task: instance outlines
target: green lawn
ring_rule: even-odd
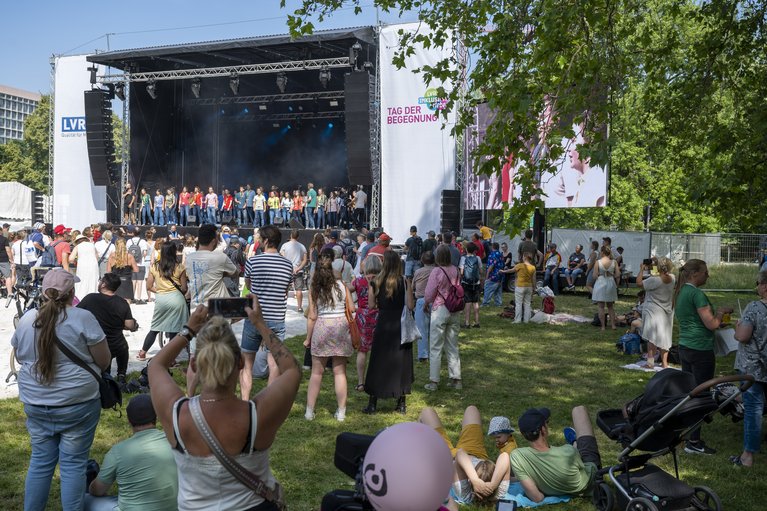
[[[450,434],[457,435],[463,410],[469,404],[478,405],[486,422],[492,415],[508,415],[514,424],[522,411],[531,406],[548,406],[552,411],[553,444],[563,443],[562,428],[570,423],[570,409],[584,403],[594,417],[597,410],[618,407],[642,392],[649,374],[619,369],[631,359],[615,352],[614,343],[621,332],[602,332],[591,326],[516,325],[497,316],[499,309],[487,308],[482,311],[482,328],[461,332],[461,353],[464,387],[462,391],[440,390],[434,393],[425,392],[422,387],[428,380],[428,368],[417,364],[414,390],[408,401],[408,413],[406,418],[392,412],[394,400],[379,402],[380,413],[371,417],[361,414],[368,397],[352,390],[356,379],[355,369],[349,368],[350,395],[346,422],[340,425],[332,417],[335,407],[331,376],[326,376],[313,423],[303,419],[307,382],[302,384],[290,417],[280,431],[272,450],[272,468],[285,487],[291,509],[303,511],[317,509],[324,493],[335,488],[351,489],[352,481],[333,467],[334,440],[341,431],[372,433],[402,420],[416,420],[419,410],[426,405],[437,408]],[[767,460],[760,455],[753,470],[732,467],[727,461],[727,456],[741,452],[742,423],[735,424],[719,415],[714,422],[704,427],[704,438],[720,452],[710,457],[680,454],[681,476],[689,484],[710,486],[718,492],[727,510],[754,511],[763,509],[767,493]],[[21,509],[23,482],[29,458],[29,447],[21,405],[15,400],[0,401],[0,494],[3,509]],[[130,435],[126,420],[113,412],[103,412],[91,455],[100,461],[111,444]],[[557,297],[557,310],[592,317],[596,309],[584,295]],[[619,448],[598,431],[597,436],[605,465],[614,462]],[[573,511],[594,509],[588,499],[577,499],[567,504],[548,507],[553,511]],[[745,304],[754,294],[712,294],[711,298],[716,305],[734,304],[737,296]],[[718,360],[718,373],[732,373],[733,355]],[[58,482],[55,478],[49,509],[58,509]],[[634,296],[625,296],[617,305],[617,311],[629,310]],[[289,347],[300,355],[300,338],[288,340]],[[671,457],[657,461],[664,469],[673,470]],[[486,441],[488,451],[494,453],[492,442]],[[517,441],[521,446],[527,443],[517,434]]]

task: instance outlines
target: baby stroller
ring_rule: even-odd
[[[622,409],[611,409],[597,412],[597,424],[606,435],[624,448],[618,457],[619,464],[602,469],[601,476],[607,474],[616,491],[603,480],[594,487],[594,503],[598,511],[611,511],[615,508],[628,511],[722,511],[721,501],[714,491],[704,486],[691,487],[679,479],[677,448],[687,435],[704,421],[711,422],[715,413],[729,414],[735,407],[735,399],[753,383],[753,376],[737,375],[713,379],[696,386],[692,374],[672,369],[665,369],[655,374],[646,385],[645,393],[629,403]],[[674,458],[675,477],[648,461],[670,453]],[[714,388],[735,381],[743,383],[724,399],[715,399]],[[630,455],[636,451],[644,451],[643,454]]]

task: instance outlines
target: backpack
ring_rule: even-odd
[[[616,347],[621,353],[629,355],[633,355],[641,353],[640,345],[641,339],[639,335],[635,333],[626,333],[620,337],[617,343],[616,342]]]
[[[343,250],[343,254],[345,261],[349,263],[353,268],[356,264],[357,255],[354,251],[354,243],[346,238],[345,240],[341,240],[340,244]]]
[[[462,282],[472,285],[478,284],[480,280],[479,271],[479,260],[478,256],[474,255],[470,255],[465,257],[464,266],[464,271],[462,279]]]
[[[143,256],[142,251],[140,245],[140,241],[136,242],[137,241],[131,241],[131,243],[128,247],[128,253],[132,255],[137,264],[141,264],[143,260]]]
[[[411,260],[420,261],[422,253],[423,241],[421,237],[417,236],[412,238],[412,242],[410,245],[407,257],[407,259]]]
[[[446,296],[440,293],[445,303],[445,305],[449,312],[454,313],[464,310],[465,305],[464,292],[462,287],[451,282],[451,287]],[[447,273],[444,268],[440,268],[448,279],[449,280]]]
[[[547,314],[554,314],[555,310],[555,303],[553,297],[549,296],[545,296],[542,303],[543,312]]]
[[[61,265],[57,260],[55,248],[59,244],[64,242],[64,240],[59,240],[46,246],[41,256],[41,267],[60,267]]]

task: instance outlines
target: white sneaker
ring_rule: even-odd
[[[310,421],[314,420],[315,416],[314,410],[308,407],[306,409],[305,415],[305,419],[309,421]]]
[[[338,408],[336,412],[334,414],[334,418],[339,422],[343,422],[345,421],[345,417],[346,409],[344,408]]]

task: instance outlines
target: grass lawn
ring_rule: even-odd
[[[570,410],[577,405],[586,404],[593,418],[597,410],[618,407],[641,393],[650,375],[618,368],[632,359],[615,352],[614,343],[622,331],[602,333],[593,326],[513,325],[510,320],[498,318],[498,308],[485,308],[482,312],[482,329],[461,330],[460,342],[464,389],[460,391],[442,389],[432,394],[422,389],[428,378],[428,367],[416,364],[416,381],[405,418],[393,412],[394,400],[378,402],[381,412],[371,417],[360,412],[367,402],[367,395],[353,391],[357,376],[351,365],[348,370],[350,389],[346,423],[339,424],[331,417],[336,407],[331,376],[326,374],[313,423],[303,419],[308,377],[306,373],[290,416],[280,431],[271,453],[273,470],[285,487],[290,508],[301,511],[316,510],[324,493],[335,488],[350,489],[353,482],[332,466],[336,434],[346,431],[372,434],[385,427],[404,420],[416,420],[420,409],[425,406],[436,407],[449,433],[457,438],[463,410],[469,404],[477,404],[486,423],[494,415],[508,415],[514,425],[524,409],[534,406],[548,406],[551,411],[552,444],[563,444],[562,428],[570,423]],[[717,416],[713,423],[704,427],[704,439],[719,452],[711,457],[680,454],[681,478],[692,485],[706,485],[717,491],[727,510],[754,511],[765,509],[767,460],[758,455],[755,469],[735,468],[728,463],[727,456],[740,452],[742,445],[742,423],[734,424],[727,418]],[[4,510],[21,509],[24,479],[30,453],[22,407],[16,399],[0,401],[0,501]],[[127,420],[113,412],[104,411],[92,450],[92,456],[100,461],[113,443],[130,435]],[[557,297],[557,310],[592,317],[597,308],[583,295]],[[619,446],[598,431],[597,438],[605,465],[615,462]],[[744,305],[754,297],[752,292],[741,294],[709,294],[715,305],[733,304],[738,296]],[[574,511],[594,509],[589,499],[574,499],[571,503],[548,507],[552,511]],[[734,355],[718,359],[717,373],[731,375]],[[58,509],[58,477],[54,477],[49,509]],[[622,297],[616,308],[620,312],[631,308],[634,295]],[[296,354],[302,354],[301,339],[293,338],[287,343]],[[656,460],[665,470],[674,471],[671,457]],[[520,434],[515,435],[520,447],[527,444]],[[491,455],[496,452],[490,440],[485,442]],[[534,306],[540,306],[540,299],[534,299]],[[265,383],[256,381],[256,390]]]

